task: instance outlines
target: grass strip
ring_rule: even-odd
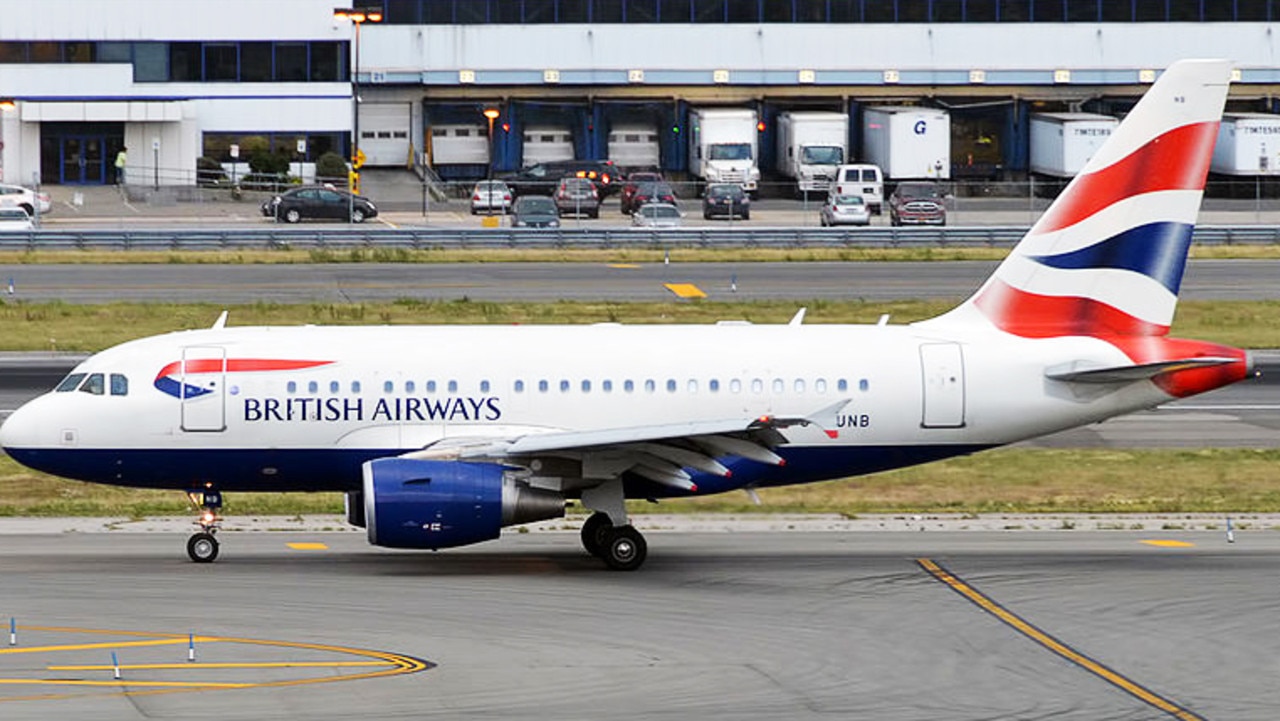
[[[342,250],[326,249],[289,249],[214,251],[41,250],[6,253],[0,256],[5,264],[239,264],[370,263],[466,263],[507,262],[662,263],[668,255],[671,262],[822,262],[845,261],[879,262],[980,260],[991,261],[1006,257],[1008,247],[857,247],[837,245],[776,248],[709,248],[637,242],[618,248],[534,248],[520,247],[471,249],[362,247]],[[1190,257],[1197,259],[1280,259],[1280,245],[1217,245],[1191,247]]]
[[[632,505],[633,512],[692,513],[723,512],[836,513],[851,516],[872,513],[1269,513],[1280,512],[1280,486],[1275,473],[1280,451],[1241,449],[1152,450],[1080,450],[1007,448],[921,466],[850,479],[759,490],[764,505],[757,508],[743,492]],[[9,458],[0,457],[0,516],[117,516],[133,518],[189,513],[185,496],[181,492],[128,489],[58,479],[24,469]],[[288,515],[342,512],[342,498],[337,493],[227,493],[227,515]]]
[[[871,302],[856,300],[767,300],[747,302],[689,301],[642,303],[563,301],[548,303],[498,303],[463,299],[446,301],[403,299],[389,302],[284,304],[256,303],[228,307],[209,303],[115,303],[87,305],[58,302],[0,301],[0,351],[64,351],[95,352],[131,339],[172,331],[208,327],[225,307],[230,311],[229,325],[492,324],[577,324],[603,322],[638,324],[669,323],[710,323],[731,318],[772,325],[787,322],[801,305],[809,308],[805,323],[874,323],[884,313],[896,324],[932,317],[952,307],[957,300]],[[1173,334],[1248,348],[1280,348],[1280,301],[1185,301],[1180,304]]]

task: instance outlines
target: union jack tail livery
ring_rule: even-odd
[[[1214,375],[1207,367],[1236,365],[1233,374],[1243,368],[1243,352],[1214,345],[1167,339],[1229,85],[1230,64],[1223,60],[1185,60],[1171,65],[981,288],[964,305],[937,320],[988,323],[1006,333],[1029,339],[1087,336],[1102,339],[1122,350],[1134,364],[1148,364],[1151,369],[1181,368],[1184,360],[1194,365],[1192,376]],[[1168,377],[1154,379],[1175,395],[1199,392],[1173,383]]]

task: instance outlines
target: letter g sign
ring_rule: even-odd
[[[916,135],[922,135],[926,133],[926,120],[918,120],[915,124],[913,130]]]

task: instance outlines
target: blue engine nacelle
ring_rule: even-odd
[[[460,546],[497,538],[503,526],[564,516],[565,498],[561,493],[531,487],[510,477],[506,468],[497,464],[386,458],[368,462],[363,465],[363,513],[369,542],[382,547],[421,549],[436,549]]]

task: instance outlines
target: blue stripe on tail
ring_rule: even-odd
[[[1179,289],[1185,267],[1185,261],[1194,228],[1190,223],[1158,222],[1136,227],[1079,250],[1057,255],[1030,256],[1043,265],[1060,269],[1087,269],[1104,268],[1130,270],[1151,277],[1176,295]]]

